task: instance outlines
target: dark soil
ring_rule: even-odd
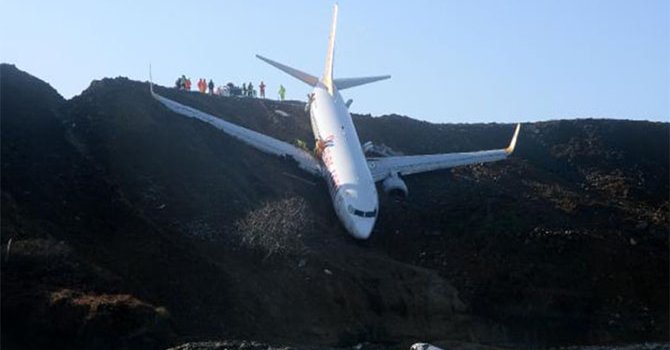
[[[187,342],[229,339],[252,339],[276,345],[347,346],[365,342],[400,348],[417,341],[460,342],[522,347],[668,341],[668,272],[670,123],[608,120],[563,120],[522,125],[516,153],[507,161],[406,177],[410,197],[400,200],[382,195],[381,213],[372,238],[364,243],[351,239],[336,219],[323,182],[300,171],[292,162],[265,155],[200,122],[171,113],[150,96],[147,84],[120,78],[95,81],[81,95],[66,101],[47,84],[4,63],[0,70],[2,261],[2,348],[163,348]],[[463,151],[504,147],[509,141],[514,126],[502,124],[431,124],[396,115],[376,117],[354,115],[361,140],[383,144],[405,154]],[[156,87],[162,95],[292,143],[299,139],[312,143],[309,122],[301,103],[209,96]]]

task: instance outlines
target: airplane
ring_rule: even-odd
[[[261,56],[256,57],[314,88],[308,103],[311,125],[315,140],[315,152],[311,153],[288,143],[239,126],[214,116],[156,94],[150,81],[151,95],[169,109],[184,116],[201,120],[246,143],[264,152],[294,159],[303,170],[325,179],[336,214],[345,228],[354,238],[362,240],[369,238],[379,214],[378,194],[375,183],[380,182],[383,190],[388,193],[399,192],[406,197],[408,189],[401,176],[471,164],[490,162],[505,159],[514,151],[520,128],[518,123],[508,148],[472,152],[366,158],[348,108],[351,100],[345,102],[340,94],[342,90],[390,78],[390,75],[352,78],[333,78],[334,49],[338,10],[336,3],[333,13],[324,72],[320,78]]]

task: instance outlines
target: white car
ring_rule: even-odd
[[[410,350],[443,350],[443,349],[432,345],[427,343],[414,343],[410,348]]]

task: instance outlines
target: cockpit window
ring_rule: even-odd
[[[375,217],[377,213],[377,209],[376,208],[372,211],[363,211],[355,208],[350,205],[348,205],[348,212],[352,214],[361,217],[370,218]]]

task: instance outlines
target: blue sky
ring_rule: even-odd
[[[670,113],[670,9],[667,0],[620,1],[614,0],[557,1],[541,0],[459,1],[363,1],[341,0],[335,61],[335,77],[391,74],[393,79],[345,91],[343,97],[355,99],[351,111],[376,115],[396,113],[434,122],[506,122],[591,117],[668,120]],[[0,4],[0,61],[13,64],[48,82],[67,98],[78,94],[97,78],[123,76],[138,80],[148,80],[148,64],[152,63],[155,82],[171,86],[178,75],[212,78],[217,84],[266,81],[269,95],[274,97],[280,83],[286,87],[289,99],[304,99],[310,88],[253,57],[256,53],[320,76],[323,70],[332,6],[332,1],[59,1],[3,0]]]

